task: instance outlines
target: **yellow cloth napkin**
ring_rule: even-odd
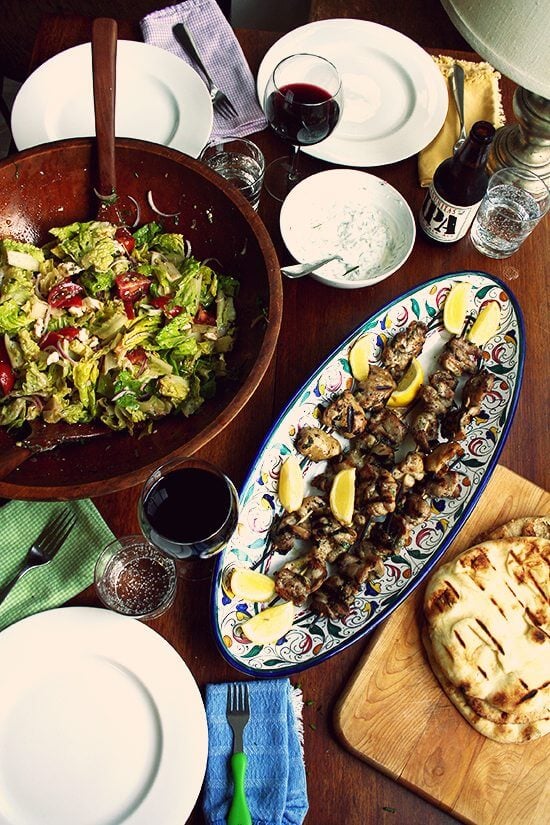
[[[504,115],[499,85],[500,73],[487,63],[457,60],[451,57],[439,55],[433,58],[446,80],[449,98],[449,104],[445,122],[436,137],[418,155],[418,174],[421,187],[429,186],[435,171],[440,162],[451,155],[460,131],[459,119],[450,84],[452,67],[455,62],[463,67],[465,76],[464,87],[464,103],[465,123],[467,134],[476,121],[485,120],[491,123],[497,128],[504,124]]]

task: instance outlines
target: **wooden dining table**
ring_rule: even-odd
[[[267,432],[289,398],[332,349],[360,323],[391,300],[412,287],[440,274],[469,269],[489,272],[503,279],[516,296],[524,316],[527,353],[523,385],[515,418],[499,463],[541,486],[548,487],[548,336],[549,332],[547,267],[550,260],[550,222],[547,216],[513,257],[504,261],[485,258],[474,249],[468,237],[450,246],[432,243],[419,230],[411,256],[395,274],[377,285],[356,290],[334,289],[309,278],[284,282],[283,320],[275,356],[259,388],[239,415],[199,453],[222,468],[240,485]],[[338,739],[333,720],[334,707],[369,643],[365,637],[337,655],[290,678],[301,685],[304,697],[304,750],[310,806],[305,825],[368,825],[373,822],[397,825],[443,825],[457,820],[431,802],[354,756]],[[209,620],[209,581],[191,582],[181,579],[174,607],[150,625],[171,643],[189,667],[199,686],[244,678],[218,654]],[[31,70],[59,51],[90,39],[91,19],[55,16],[44,19],[34,46]],[[138,487],[94,499],[97,507],[116,536],[138,532],[136,506],[140,491]],[[416,156],[389,165],[367,170],[398,188],[416,215],[425,194],[418,181]],[[275,32],[237,30],[237,35],[254,76],[268,48],[281,36]],[[279,228],[280,204],[263,192],[259,211],[283,265],[293,262],[282,241]],[[250,136],[261,148],[268,162],[288,150],[269,129]],[[139,39],[140,33],[136,21],[119,20],[119,38]],[[511,118],[514,84],[502,76],[501,83],[505,113]],[[435,54],[442,49],[436,26],[424,33],[423,45]],[[303,154],[302,167],[311,173],[331,168],[329,164]],[[69,604],[99,606],[91,586]],[[393,27],[406,32],[406,20],[399,17],[399,4],[395,4]],[[197,824],[204,822],[199,800],[188,822]],[[470,53],[449,52],[447,45],[444,53],[479,60]]]

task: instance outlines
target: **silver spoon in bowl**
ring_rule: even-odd
[[[281,267],[281,272],[290,279],[298,279],[310,274],[320,267],[334,260],[342,260],[341,256],[337,255],[332,256],[312,263],[305,263]]]

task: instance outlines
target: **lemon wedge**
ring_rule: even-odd
[[[296,456],[291,454],[284,461],[280,471],[278,485],[278,493],[279,499],[282,505],[287,512],[292,512],[296,510],[301,506],[304,496],[304,481],[300,464]]]
[[[357,339],[350,350],[349,357],[349,363],[353,377],[358,381],[365,381],[369,375],[370,365],[369,361],[372,351],[372,344],[369,336],[364,335]]]
[[[242,630],[245,636],[252,642],[265,645],[277,642],[280,638],[286,634],[293,624],[295,613],[295,608],[293,602],[286,602],[280,605],[265,609],[242,624]]]
[[[245,568],[239,568],[235,569],[231,575],[229,585],[232,592],[237,598],[241,598],[251,602],[267,602],[275,595],[275,585],[272,578],[259,572]]]
[[[444,305],[443,320],[445,329],[450,333],[457,335],[461,332],[466,318],[471,288],[470,284],[466,282],[460,282],[454,284],[447,295]]]
[[[338,472],[334,478],[331,489],[329,501],[331,510],[336,519],[343,524],[351,524],[354,510],[355,490],[355,468],[347,468]]]
[[[479,346],[483,345],[498,332],[500,323],[501,311],[500,304],[496,301],[491,301],[484,306],[480,311],[471,329],[467,334],[467,338],[473,343]]]
[[[413,401],[423,383],[424,375],[421,365],[417,359],[413,358],[410,366],[396,388],[390,396],[387,403],[387,407],[401,407],[406,406]]]

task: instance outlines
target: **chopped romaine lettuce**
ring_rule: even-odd
[[[51,229],[52,241],[42,248],[9,239],[0,241],[0,329],[15,375],[14,388],[0,399],[0,426],[16,427],[39,416],[46,422],[83,422],[98,418],[114,430],[150,429],[155,419],[173,412],[191,416],[215,392],[216,380],[227,373],[223,354],[232,348],[235,334],[235,311],[233,300],[239,283],[232,277],[220,275],[190,255],[188,245],[181,234],[164,232],[159,223],[146,224],[134,232],[135,247],[129,250],[116,239],[117,226],[103,221],[87,221]],[[67,295],[76,296],[75,300],[48,302],[52,288],[65,281],[71,282]],[[132,274],[146,275],[150,283],[144,291]],[[117,276],[126,272],[130,274],[122,286]],[[74,291],[74,283],[83,289]]]

